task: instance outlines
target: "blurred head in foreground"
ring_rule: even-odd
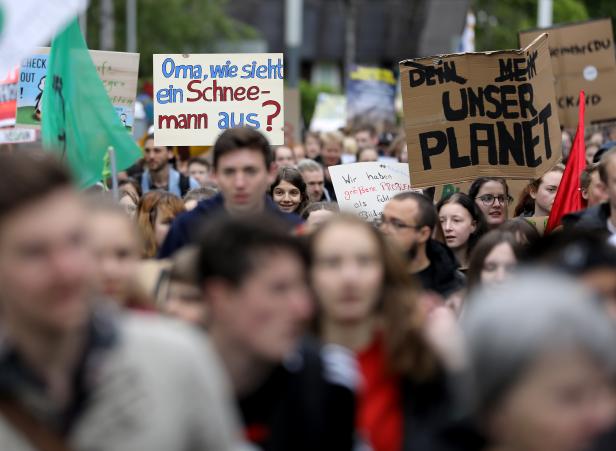
[[[597,304],[593,296],[579,285],[560,275],[535,269],[518,275],[499,286],[489,286],[474,296],[463,319],[463,325],[468,347],[474,413],[484,433],[495,448],[529,451],[571,451],[584,449],[592,440],[612,423],[615,417],[613,383],[616,370],[616,337],[613,325]]]

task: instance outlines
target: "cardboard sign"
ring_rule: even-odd
[[[368,123],[374,124],[379,130],[396,123],[395,100],[397,84],[394,74],[391,70],[374,67],[355,66],[350,73],[346,91],[347,105],[347,119],[352,126]]]
[[[547,44],[547,35],[542,35],[525,49],[493,52],[445,55],[404,61],[400,63],[405,125],[412,183],[415,188],[470,181],[480,176],[497,176],[513,178],[538,178],[557,163],[561,156],[561,137],[555,104],[553,78]]]
[[[325,132],[335,131],[346,126],[346,100],[345,96],[341,95],[325,93],[319,93],[313,116],[310,125],[310,131]]]
[[[589,122],[608,120],[616,118],[616,63],[611,18],[553,27],[546,29],[519,32],[520,46],[525,46],[542,33],[547,32],[549,49],[555,80],[556,98],[560,123],[567,128],[576,128],[578,119],[578,99],[580,90],[584,90],[586,97],[585,119]]]
[[[128,128],[132,128],[134,117],[134,106],[137,90],[139,59],[140,55],[136,53],[130,53],[90,50],[90,54],[99,75],[108,93],[110,100],[122,122]],[[40,127],[42,114],[42,98],[46,80],[49,48],[40,48],[35,54],[23,60],[19,77],[17,105],[17,125],[36,128]]]
[[[7,127],[15,125],[16,113],[16,104],[18,85],[17,87],[18,82],[19,68],[13,68],[5,79],[0,81],[0,127]]]
[[[342,211],[352,212],[367,220],[372,221],[380,219],[385,204],[397,193],[411,190],[410,180],[407,165],[402,163],[363,162],[359,163],[346,164],[329,167],[329,173],[331,177],[339,206]]]
[[[31,142],[35,142],[37,137],[36,130],[32,129],[22,128],[10,128],[0,130],[0,144],[27,143]]]
[[[213,145],[221,131],[235,127],[248,126],[261,131],[273,145],[282,145],[284,141],[283,125],[284,119],[283,54],[269,54],[157,54],[153,55],[154,87],[154,129],[156,145]]]

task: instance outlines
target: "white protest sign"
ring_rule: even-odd
[[[111,102],[123,125],[128,128],[132,128],[134,120],[134,107],[137,90],[140,54],[120,52],[90,50],[90,55]],[[17,125],[36,128],[40,127],[42,115],[42,98],[47,75],[47,64],[49,57],[50,47],[44,47],[36,50],[35,54],[30,55],[22,61],[20,69],[18,89],[16,121]]]
[[[213,145],[222,130],[243,126],[252,127],[262,132],[274,146],[284,144],[283,83],[283,55],[279,53],[269,54],[153,54],[154,106],[154,132],[156,145]]]
[[[411,190],[409,170],[407,163],[363,162],[328,167],[339,206],[342,211],[352,212],[367,220],[372,221],[380,219],[385,204],[397,193]]]
[[[36,130],[32,129],[8,128],[10,129],[0,129],[0,144],[17,143],[25,143],[32,142],[36,141]]]

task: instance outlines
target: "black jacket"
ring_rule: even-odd
[[[277,366],[265,382],[256,391],[238,400],[248,441],[265,451],[352,451],[354,444],[355,408],[354,378],[356,378],[355,370],[346,360],[337,358],[328,347],[321,347],[318,343],[311,340],[305,340],[300,350],[292,361]],[[345,381],[335,374],[348,374],[349,378]]]
[[[607,202],[594,206],[584,210],[566,215],[562,218],[562,223],[565,228],[577,228],[589,231],[599,231],[608,233],[607,222],[610,216],[610,204]]]
[[[224,207],[224,199],[221,193],[214,197],[200,202],[192,211],[182,213],[175,218],[165,240],[158,253],[158,258],[169,258],[175,251],[197,239],[200,230],[205,222],[220,214],[226,214]],[[266,196],[265,212],[269,213],[282,219],[292,226],[298,225],[302,223],[302,219],[297,215],[283,212],[279,210],[269,196]]]
[[[426,255],[430,262],[429,267],[414,275],[420,280],[424,289],[428,291],[433,291],[445,297],[465,287],[465,277],[458,269],[459,265],[452,251],[445,245],[435,240],[430,239],[426,245]]]

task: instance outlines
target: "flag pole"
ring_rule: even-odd
[[[113,146],[109,146],[108,149],[111,176],[112,180],[112,192],[114,200],[119,201],[119,197],[118,180],[117,171],[115,150]]]

